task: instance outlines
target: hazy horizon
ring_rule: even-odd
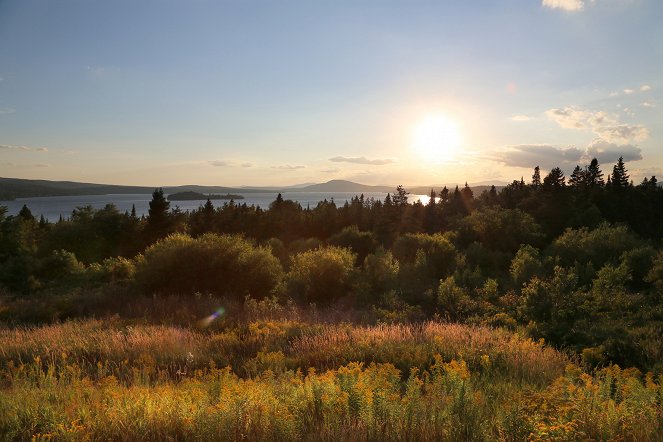
[[[596,156],[606,174],[621,154],[636,184],[645,176],[663,176],[663,99],[663,2],[656,0],[513,0],[498,2],[306,2],[119,1],[115,2],[12,0],[0,3],[0,176],[21,178],[148,186],[153,185],[282,186],[342,179],[369,185],[506,182],[531,176],[534,165],[546,171],[557,165],[567,172]]]

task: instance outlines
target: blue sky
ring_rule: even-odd
[[[506,182],[531,174],[532,167],[571,169],[598,156],[605,172],[622,154],[635,181],[654,174],[663,179],[663,3],[659,0],[580,0],[410,1],[367,0],[341,1],[192,1],[0,0],[0,176],[10,177],[150,185],[201,184],[232,185],[283,185],[345,178],[368,184],[407,184]]]

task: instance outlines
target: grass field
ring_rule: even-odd
[[[89,320],[37,327],[0,329],[0,439],[7,440],[530,440],[661,440],[663,425],[661,379],[613,366],[588,374],[566,356],[542,344],[503,330],[433,322],[411,325],[360,326],[283,320],[256,320],[212,331],[204,328],[149,325],[128,325],[118,320]]]

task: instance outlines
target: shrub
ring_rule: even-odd
[[[136,279],[140,287],[148,293],[177,294],[191,294],[197,292],[226,295],[233,299],[244,299],[246,293],[261,298],[272,292],[282,278],[283,271],[278,259],[272,255],[269,248],[256,247],[240,236],[227,235],[205,234],[195,239],[183,234],[173,234],[147,248],[144,255],[137,259]]]
[[[340,247],[350,248],[353,252],[357,254],[357,264],[361,265],[369,254],[375,252],[377,245],[377,241],[374,234],[370,232],[365,232],[359,231],[358,227],[354,225],[344,229],[331,237],[328,241],[330,245]]]
[[[328,302],[342,297],[349,292],[354,274],[354,266],[355,256],[350,250],[336,247],[326,247],[297,254],[293,257],[290,271],[287,275],[287,286],[289,294],[300,301],[311,302]]]

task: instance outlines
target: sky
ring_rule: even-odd
[[[607,175],[620,155],[637,184],[644,176],[663,175],[663,0],[502,0],[450,1],[334,0],[225,1],[217,0],[0,0],[0,176],[6,177],[154,186],[193,184],[239,186],[289,185],[347,179],[366,184],[408,185],[506,183],[523,176],[528,182],[536,165],[544,171],[559,166],[567,173],[596,157]]]

